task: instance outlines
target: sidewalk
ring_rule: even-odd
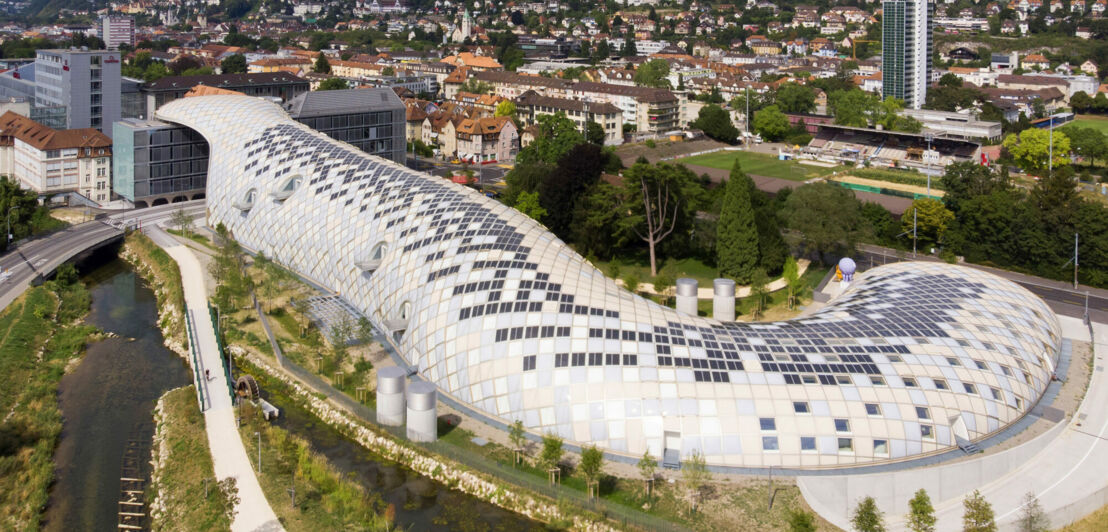
[[[1035,492],[1053,530],[1073,522],[1108,503],[1108,461],[1102,459],[1108,451],[1108,411],[1102,407],[1108,400],[1108,383],[1105,378],[1103,357],[1108,353],[1108,324],[1094,323],[1094,369],[1088,391],[1076,415],[1065,425],[1060,425],[1023,445],[995,454],[939,467],[854,477],[802,477],[797,481],[808,503],[826,519],[836,525],[849,529],[849,513],[860,498],[867,495],[875,497],[881,510],[885,512],[889,531],[904,530],[908,499],[917,488],[926,488],[933,499],[938,530],[955,530],[960,528],[963,510],[962,499],[976,488],[992,505],[1000,531],[1015,530],[1025,494]],[[1068,335],[1077,332],[1078,327],[1066,327]]]
[[[187,309],[196,317],[193,323],[203,368],[211,370],[212,380],[207,383],[198,383],[211,391],[206,396],[210,404],[204,412],[206,429],[216,477],[221,480],[231,476],[237,479],[239,501],[231,529],[236,532],[284,530],[265,497],[248,457],[246,449],[238,433],[234,409],[220,358],[214,329],[208,314],[207,295],[204,285],[203,270],[194,253],[158,227],[149,227],[146,232],[154,242],[164,249],[179,265]]]

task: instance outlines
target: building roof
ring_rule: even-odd
[[[0,136],[9,136],[20,140],[40,150],[52,150],[89,147],[98,148],[110,148],[112,144],[112,139],[94,128],[58,130],[45,126],[12,111],[6,111],[0,118]]]
[[[475,119],[466,119],[462,121],[456,127],[456,131],[460,133],[465,133],[473,135],[487,135],[499,133],[511,120],[509,117],[502,116],[498,117],[487,117]]]
[[[293,118],[344,114],[361,111],[402,110],[406,108],[395,92],[386,87],[366,88],[307,92],[299,95],[285,104],[285,108]]]
[[[573,81],[557,78],[550,78],[539,76],[530,76],[504,71],[484,71],[474,73],[473,78],[484,82],[509,84],[519,86],[538,86],[559,89],[567,89],[573,85]]]
[[[303,83],[307,85],[307,80],[285,72],[273,72],[269,73],[216,74],[208,75],[182,76],[169,76],[147,83],[143,89],[148,92],[187,90],[197,85],[206,85],[212,87],[238,87],[268,85],[277,85]]]
[[[462,52],[458,54],[445,57],[440,61],[458,66],[468,66],[477,68],[494,69],[499,69],[504,67],[492,57],[475,55],[469,52]]]
[[[702,452],[707,464],[743,467],[832,468],[898,460],[958,449],[954,428],[974,442],[1023,419],[1047,389],[1062,349],[1063,331],[1051,309],[1027,289],[987,271],[939,262],[904,262],[874,267],[838,288],[842,293],[815,312],[784,322],[746,323],[684,314],[626,291],[535,220],[495,200],[441,178],[361,152],[289,119],[276,105],[259,98],[214,96],[175,100],[156,111],[159,118],[190,127],[212,142],[207,186],[209,224],[223,223],[243,246],[262,251],[292,271],[319,275],[323,284],[368,318],[409,365],[443,394],[489,420],[518,420],[533,434],[553,433],[575,444],[600,446],[611,453],[635,460],[648,450],[660,456],[670,422],[681,431],[672,452]],[[244,206],[240,199],[267,192],[293,172],[305,182],[275,207],[270,203]],[[364,261],[382,243],[387,252],[372,276]],[[351,181],[367,185],[356,196],[342,193]],[[801,437],[811,437],[824,451],[809,452]],[[853,438],[848,452],[840,452],[839,437]],[[512,300],[494,304],[503,289]]]
[[[600,115],[617,114],[622,113],[619,108],[607,102],[590,102],[590,101],[548,97],[540,95],[534,91],[528,90],[515,99],[519,105],[549,107],[561,111],[568,111],[587,112]]]
[[[579,82],[572,87],[573,91],[584,92],[592,92],[630,96],[641,102],[659,102],[676,101],[676,97],[670,90],[634,86],[618,85],[595,82]]]
[[[211,87],[206,85],[196,85],[185,94],[185,97],[189,97],[213,95],[244,95],[243,93],[236,91],[215,87]]]

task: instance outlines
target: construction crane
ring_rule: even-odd
[[[852,59],[856,60],[856,45],[859,43],[877,43],[881,41],[871,40],[852,39]]]

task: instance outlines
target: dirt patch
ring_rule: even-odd
[[[649,162],[654,163],[661,159],[676,157],[727,147],[727,144],[708,139],[689,141],[675,141],[662,140],[656,141],[653,149],[644,143],[628,144],[623,145],[616,149],[616,153],[625,166],[631,166],[640,156],[646,158]]]

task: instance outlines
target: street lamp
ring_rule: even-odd
[[[6,242],[9,247],[12,241],[11,226],[11,216],[14,211],[18,211],[18,206],[10,206],[8,210],[7,219],[7,225]]]
[[[258,439],[258,448],[257,471],[260,475],[261,471],[261,443],[260,432],[254,432]]]
[[[929,133],[924,135],[928,145],[927,155],[925,153],[925,163],[927,171],[927,194],[929,198],[931,195],[931,166],[929,157],[932,151],[932,145],[933,135]]]

